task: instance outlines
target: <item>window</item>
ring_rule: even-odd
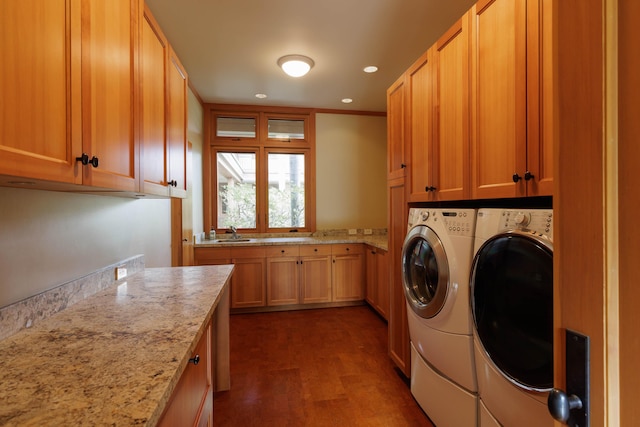
[[[233,226],[237,228],[251,229],[256,228],[257,208],[256,185],[256,153],[248,152],[217,152],[216,156],[217,170],[217,220],[218,228],[229,228]]]
[[[268,160],[268,228],[305,228],[305,154],[268,153]]]
[[[246,232],[270,232],[315,231],[315,168],[315,138],[312,114],[279,114],[261,112],[233,113],[213,111],[211,118],[212,137],[210,144],[210,176],[212,193],[205,195],[205,215],[210,218],[210,226],[220,231],[235,227]]]

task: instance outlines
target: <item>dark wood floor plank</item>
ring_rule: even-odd
[[[231,391],[216,393],[214,400],[214,426],[219,427],[254,426],[267,427],[332,426],[429,427],[433,426],[412,397],[406,379],[396,370],[387,353],[387,324],[367,306],[281,312],[232,315],[230,323],[231,345]]]

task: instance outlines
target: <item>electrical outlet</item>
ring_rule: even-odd
[[[116,280],[120,280],[126,277],[127,277],[127,269],[124,267],[117,267],[115,272]]]
[[[349,235],[356,235],[357,233],[357,229],[349,229],[348,232]]]
[[[366,229],[364,229],[364,234],[367,235],[372,235],[372,229],[368,228]]]

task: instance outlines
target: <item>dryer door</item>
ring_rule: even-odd
[[[436,315],[442,308],[446,300],[449,284],[449,268],[446,255],[441,241],[432,229],[424,225],[417,225],[410,230],[405,239],[402,252],[402,269],[404,290],[407,301],[414,312],[421,317],[430,318]]]
[[[491,238],[480,247],[474,259],[470,278],[472,311],[475,331],[486,354],[501,373],[515,385],[529,390],[548,391],[553,387],[553,249],[550,242],[531,233],[512,231]]]

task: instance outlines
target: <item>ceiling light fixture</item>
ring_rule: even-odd
[[[374,73],[378,71],[378,67],[374,66],[368,66],[363,69],[363,71],[366,73]]]
[[[295,77],[299,77],[303,76],[308,73],[310,69],[314,66],[314,62],[312,59],[302,55],[287,55],[278,59],[277,64],[282,68],[284,72],[290,76]]]
[[[349,98],[345,98],[340,102],[347,104],[352,103],[353,101],[353,99]]]
[[[267,95],[263,93],[259,93],[255,94],[255,97],[260,99],[264,99],[267,98]]]

